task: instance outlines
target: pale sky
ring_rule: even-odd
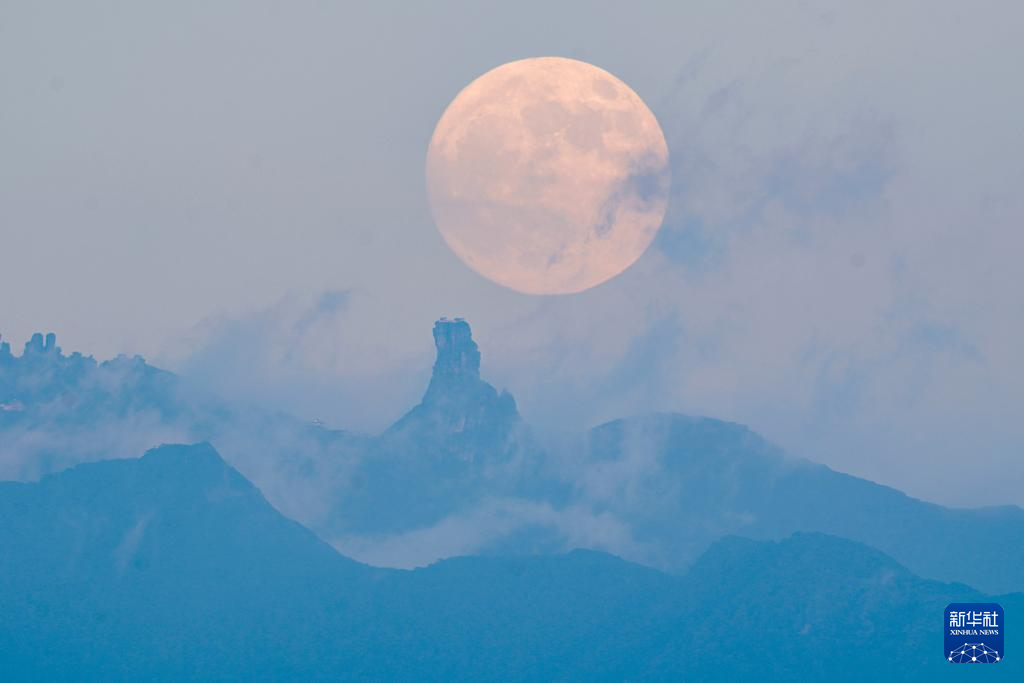
[[[55,331],[63,348],[104,357],[133,352],[219,389],[354,429],[377,430],[401,413],[421,393],[432,356],[430,325],[440,315],[465,315],[482,347],[484,374],[515,394],[526,417],[551,434],[646,410],[678,410],[744,422],[792,452],[933,500],[956,504],[1024,503],[1024,267],[1024,171],[1023,6],[1015,2],[434,3],[410,10],[405,3],[246,2],[144,4],[0,2],[0,332],[17,350],[34,330]],[[662,123],[672,158],[673,192],[665,225],[652,248],[624,275],[581,295],[547,298],[516,294],[477,276],[451,253],[430,221],[423,174],[427,143],[444,106],[473,78],[507,61],[546,54],[582,59],[610,71],[638,92]]]

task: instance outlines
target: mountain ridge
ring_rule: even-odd
[[[674,576],[593,550],[550,556],[451,558],[419,570],[379,570],[344,558],[298,523],[286,519],[207,444],[155,448],[141,458],[90,463],[34,483],[1,487],[0,568],[0,666],[7,680],[79,680],[83,678],[134,680],[288,679],[321,680],[567,680],[632,680],[727,679],[745,681],[806,679],[810,676],[838,680],[959,680],[962,674],[940,657],[941,609],[947,602],[990,599],[968,587],[920,579],[885,554],[855,542],[821,534],[798,534],[776,543],[731,537],[717,541],[685,576]],[[988,673],[993,680],[1015,680],[1022,668],[1011,656]],[[898,657],[863,657],[865,637],[892,648]],[[1024,608],[1024,595],[1000,596],[1006,611]],[[226,482],[235,496],[212,495]],[[1020,649],[1022,639],[1011,633],[1008,647]],[[136,546],[124,562],[126,540]],[[151,519],[140,533],[138,519]]]
[[[859,541],[887,552],[921,576],[949,581],[959,580],[995,593],[1024,587],[1024,510],[1012,505],[974,509],[952,509],[913,498],[893,488],[832,470],[824,465],[788,455],[747,428],[709,418],[696,418],[667,413],[611,421],[591,431],[589,449],[595,462],[594,479],[602,482],[617,475],[619,486],[600,490],[602,508],[659,538],[664,555],[652,564],[666,569],[686,565],[716,537],[736,533],[769,541],[801,531],[817,531]],[[620,493],[625,489],[632,491],[632,497]]]
[[[0,404],[21,406],[0,414],[0,442],[31,468],[46,472],[69,462],[137,453],[157,442],[210,441],[288,516],[297,519],[347,554],[385,566],[421,566],[444,557],[461,554],[557,552],[580,546],[617,553],[633,561],[678,573],[684,571],[716,538],[735,533],[771,541],[799,531],[819,531],[854,539],[885,550],[922,576],[970,583],[993,593],[1024,588],[1024,510],[1014,505],[965,510],[946,508],[788,454],[740,424],[661,412],[609,421],[588,431],[581,452],[548,451],[533,434],[508,393],[497,390],[480,376],[481,355],[467,321],[443,319],[434,324],[435,367],[420,402],[379,435],[359,435],[187,394],[174,374],[152,368],[139,358],[97,363],[80,355],[64,356],[54,338],[37,335],[26,346],[27,359],[7,355],[0,376]]]

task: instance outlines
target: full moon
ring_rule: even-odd
[[[429,146],[426,168],[428,196],[434,221],[451,250],[468,266],[486,278],[517,291],[532,294],[565,294],[583,291],[611,279],[633,264],[651,244],[664,217],[670,182],[667,145],[655,116],[633,90],[613,75],[586,62],[546,56],[507,63],[480,76],[459,93],[440,117]]]

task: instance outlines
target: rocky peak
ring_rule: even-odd
[[[451,399],[459,395],[476,394],[482,390],[486,393],[493,393],[494,389],[480,378],[480,365],[481,355],[477,345],[472,338],[471,328],[467,322],[461,318],[450,319],[442,318],[434,324],[433,333],[436,350],[436,357],[430,382],[423,403],[431,403],[439,399]]]
[[[437,354],[430,382],[421,404],[409,412],[393,426],[390,431],[406,431],[415,424],[460,433],[471,432],[477,429],[489,430],[493,428],[504,430],[519,419],[515,402],[510,394],[498,391],[480,377],[481,353],[473,340],[470,325],[461,318],[442,318],[434,324],[433,335]]]
[[[338,509],[346,527],[366,533],[379,533],[428,527],[481,497],[542,496],[537,491],[547,491],[539,472],[544,462],[543,453],[518,414],[514,398],[508,392],[499,392],[480,376],[481,355],[466,320],[441,318],[432,328],[437,354],[432,377],[421,402],[402,416],[376,442],[376,457],[367,460],[362,480],[367,482],[358,495],[349,497]],[[402,506],[380,505],[378,501],[394,499],[398,496],[403,500]]]
[[[480,353],[477,345],[473,340],[469,324],[462,318],[449,319],[443,317],[434,324],[433,334],[436,350],[436,358],[433,370],[433,380],[480,379]]]
[[[60,354],[60,348],[56,346],[56,335],[52,332],[45,335],[37,332],[31,338],[25,345],[23,355],[30,355],[52,353]]]

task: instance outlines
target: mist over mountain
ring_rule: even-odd
[[[0,623],[3,670],[18,679],[73,680],[83,678],[183,679],[255,675],[271,679],[279,669],[270,653],[288,662],[289,673],[303,672],[300,654],[316,624],[280,615],[304,613],[311,617],[325,605],[337,605],[351,595],[354,578],[377,571],[342,558],[311,532],[281,516],[245,478],[224,463],[210,445],[160,447],[137,460],[115,460],[84,464],[32,484],[5,482],[0,486],[0,510],[7,522],[0,531],[4,553],[0,554],[0,601],[5,607]]]
[[[591,550],[546,556],[455,558],[415,571],[376,569],[344,558],[302,526],[281,516],[240,473],[223,461],[208,444],[156,448],[141,458],[83,464],[33,483],[0,484],[0,606],[0,662],[5,680],[354,680],[763,680],[768,671],[772,680],[959,680],[962,674],[939,656],[941,610],[948,602],[990,599],[969,587],[920,579],[884,554],[857,543],[819,534],[798,534],[775,544],[728,537],[715,542],[684,576],[670,575]],[[987,673],[994,680],[1016,680],[1021,671],[1019,658],[1011,657]],[[1024,595],[998,596],[1007,612],[1024,607]],[[1006,647],[1019,651],[1023,639],[1013,630]]]
[[[523,497],[542,500],[558,496],[561,487],[545,475],[546,456],[517,411],[515,400],[508,392],[500,392],[480,378],[480,353],[466,321],[442,319],[435,324],[433,333],[437,354],[430,382],[421,402],[400,418],[381,435],[364,443],[364,451],[351,473],[352,486],[338,502],[333,530],[343,533],[386,534],[433,526],[447,517],[490,499]],[[403,505],[381,506],[384,500],[403,500]]]
[[[0,352],[0,466],[5,477],[28,480],[77,462],[133,455],[161,441],[210,441],[285,514],[310,528],[345,555],[379,566],[414,567],[461,554],[512,555],[564,552],[578,547],[599,550],[669,572],[682,573],[717,539],[734,534],[759,539],[781,539],[797,532],[820,532],[848,538],[882,550],[924,578],[964,582],[991,593],[1024,589],[1024,510],[1011,506],[958,510],[919,501],[887,487],[789,456],[739,424],[663,413],[625,418],[591,429],[580,448],[545,447],[524,422],[511,395],[494,388],[480,376],[480,353],[466,321],[441,319],[432,329],[437,358],[422,400],[380,435],[355,434],[187,390],[173,374],[157,370],[138,358],[97,363],[78,354],[64,356],[53,337],[34,336],[20,357]]]
[[[644,562],[667,569],[684,567],[718,537],[731,533],[758,539],[779,539],[796,532],[820,532],[852,539],[882,550],[920,575],[947,581],[960,581],[995,592],[1024,589],[1024,510],[1014,505],[957,510],[917,500],[886,486],[831,470],[826,466],[791,457],[741,425],[666,413],[615,421],[590,430],[590,466],[584,470],[580,487],[596,507],[626,522],[651,550]]]
[[[512,2],[0,2],[0,683],[476,682],[1024,682],[1024,87],[1024,2],[607,2],[531,0]]]

